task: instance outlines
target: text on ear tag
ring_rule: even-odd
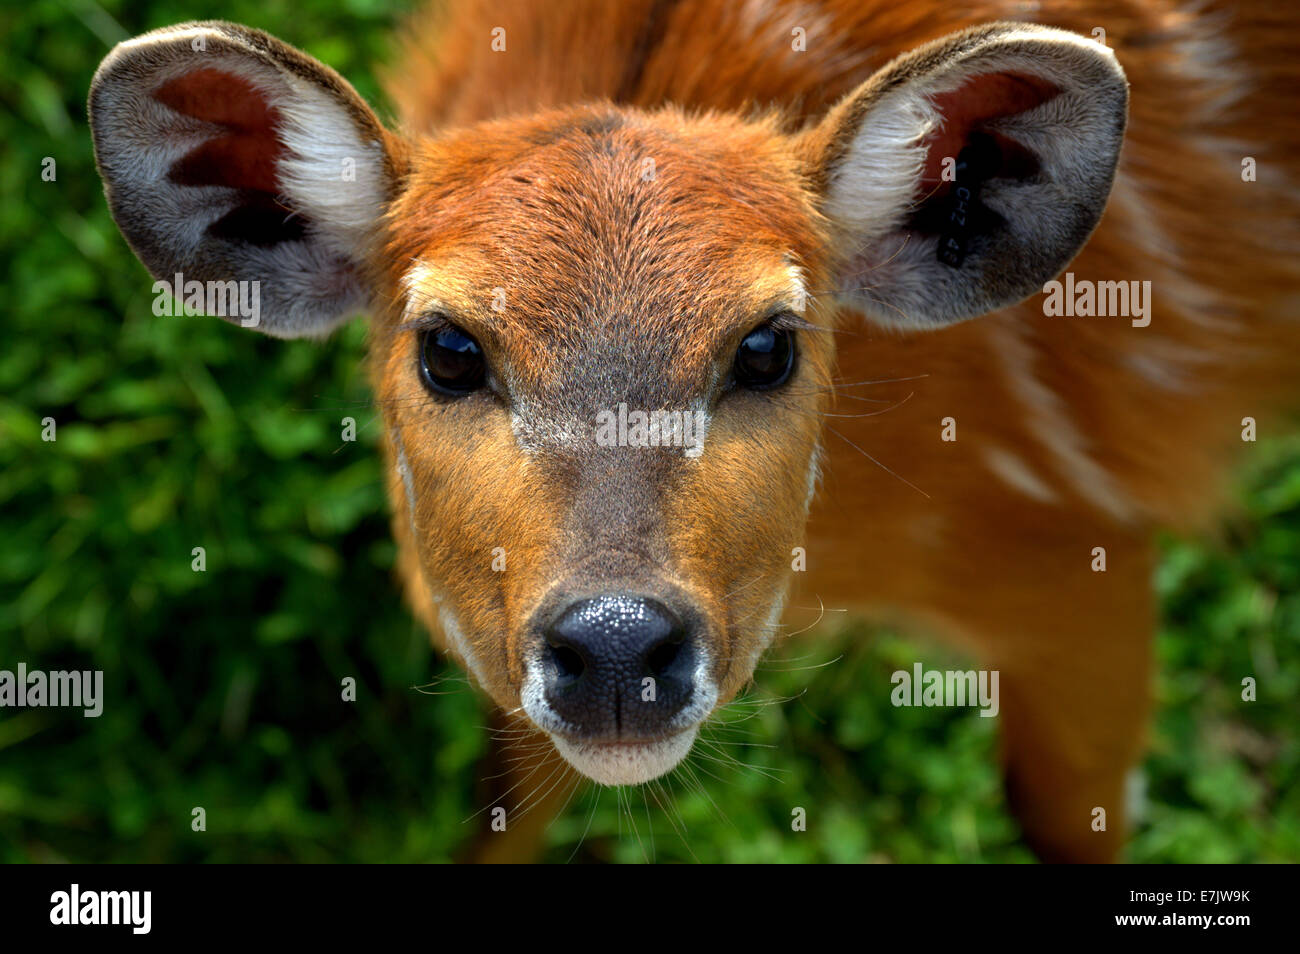
[[[944,225],[937,248],[937,259],[952,268],[960,268],[966,257],[981,186],[998,170],[1002,155],[992,136],[982,133],[973,133],[967,146],[962,149],[957,158],[956,177],[948,197]]]

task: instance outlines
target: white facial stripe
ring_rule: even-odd
[[[763,624],[760,636],[751,652],[748,662],[748,670],[752,674],[763,653],[775,642],[780,630],[780,622],[788,597],[790,586],[789,579],[786,584],[777,595]]]
[[[415,520],[416,508],[412,474],[398,427],[394,426],[391,431],[392,437],[396,451],[396,464],[398,472],[402,479],[407,503],[408,517],[413,542],[419,541]]]
[[[822,475],[822,467],[824,456],[822,443],[819,439],[813,450],[806,477],[806,494],[804,504],[804,514],[806,519],[808,515]]]
[[[438,613],[440,625],[447,637],[452,651],[458,656],[469,671],[483,684],[483,679],[478,660],[471,643],[461,626],[458,617],[452,608],[443,601],[440,596],[435,596],[435,601],[438,605]]]
[[[439,623],[450,644],[448,648],[460,658],[466,667],[479,681],[483,681],[477,658],[470,642],[463,630],[455,613],[444,601],[443,594],[425,578],[421,568],[420,577],[429,588],[433,602],[438,607]],[[416,523],[416,504],[412,473],[398,426],[390,429],[396,453],[396,467],[403,483],[407,508],[407,514],[413,545],[419,547],[419,535]]]

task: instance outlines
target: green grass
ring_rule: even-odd
[[[150,281],[111,224],[92,163],[83,105],[93,67],[116,39],[180,20],[221,15],[272,30],[343,71],[372,102],[379,96],[369,66],[386,56],[390,24],[407,3],[233,1],[9,5],[4,11],[0,242],[5,280],[0,385],[0,667],[104,669],[108,702],[99,720],[64,710],[6,710],[0,718],[0,861],[416,861],[449,859],[474,825],[476,760],[485,751],[487,710],[458,671],[437,659],[399,601],[375,444],[379,431],[362,374],[363,330],[358,323],[325,344],[275,342],[214,320],[153,317]],[[712,762],[708,745],[690,763],[699,781],[678,779],[670,814],[640,791],[579,795],[552,831],[551,859],[754,860],[1028,861],[1004,804],[996,772],[994,725],[968,711],[891,708],[888,674],[915,659],[917,648],[890,633],[854,630],[837,639],[779,647],[759,672],[751,700],[713,734],[746,768]],[[1300,443],[1261,445],[1245,485],[1245,511],[1219,546],[1169,541],[1157,581],[1164,604],[1158,708],[1147,765],[1149,810],[1129,852],[1133,861],[1300,861]],[[351,675],[360,685],[356,703],[341,702],[340,680]],[[1259,702],[1240,701],[1242,676],[1258,678]],[[340,441],[341,417],[356,417],[360,441]],[[207,573],[190,571],[192,547],[206,547]],[[58,421],[58,441],[42,442],[40,420]],[[207,810],[207,832],[190,830],[193,807]],[[807,832],[791,832],[791,811],[807,810]],[[41,181],[43,158],[57,160],[57,181]],[[438,681],[438,696],[410,688]]]

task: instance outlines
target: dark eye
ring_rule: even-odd
[[[420,371],[426,385],[436,392],[460,397],[482,387],[486,376],[486,367],[481,348],[476,340],[458,327],[450,325],[439,329],[420,331],[419,336],[419,351]]]
[[[742,387],[759,390],[777,387],[787,380],[794,366],[796,352],[793,334],[790,330],[777,327],[768,322],[750,332],[741,342],[735,358],[733,374],[736,382]]]

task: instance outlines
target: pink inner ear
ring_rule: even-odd
[[[221,185],[276,195],[279,190],[275,164],[284,150],[275,131],[280,121],[279,113],[268,104],[265,96],[244,78],[213,68],[203,68],[187,73],[164,84],[153,94],[155,99],[181,114],[223,126],[226,130],[185,155],[168,173],[172,181],[185,185]]]
[[[1002,167],[1000,174],[1016,177],[1031,175],[1037,168],[1037,160],[1027,149],[1012,140],[984,127],[991,121],[1020,113],[1035,107],[1059,94],[1057,87],[1037,77],[1015,73],[993,73],[973,77],[957,89],[932,97],[931,101],[943,118],[941,126],[926,139],[927,157],[924,173],[925,192],[932,195],[951,185],[941,179],[943,159],[949,156],[955,160],[973,132],[981,131],[993,136],[1002,152]]]

